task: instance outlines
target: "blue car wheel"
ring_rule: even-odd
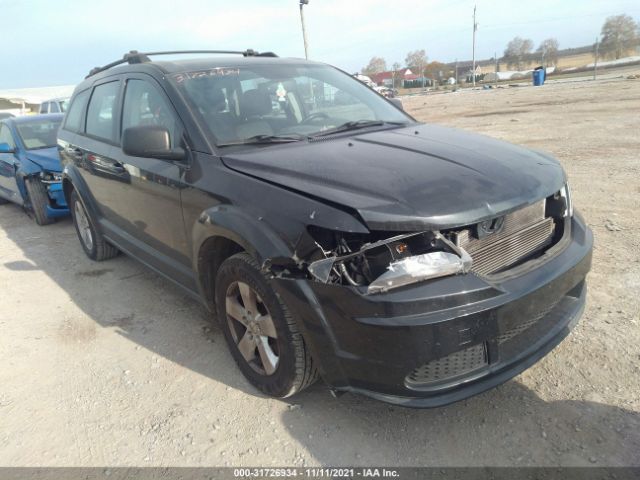
[[[55,220],[51,218],[47,215],[47,207],[49,204],[49,198],[46,186],[38,179],[33,178],[25,179],[25,185],[33,213],[34,213],[35,219],[38,225],[47,225],[55,222]]]

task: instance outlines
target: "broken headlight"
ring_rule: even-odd
[[[409,257],[390,264],[387,271],[368,285],[367,293],[377,293],[429,279],[461,273],[466,273],[471,268],[471,259],[467,253],[467,258],[459,256],[453,253],[441,251],[437,251]]]
[[[41,181],[44,183],[58,183],[62,181],[62,173],[52,172],[41,171],[40,174]]]
[[[561,198],[563,198],[565,202],[565,210],[563,213],[563,217],[573,217],[573,208],[570,191],[568,182],[564,184],[564,185],[559,192]]]
[[[325,283],[337,283],[363,287],[367,287],[367,293],[377,293],[434,278],[468,272],[471,268],[472,261],[467,252],[455,245],[438,232],[418,232],[362,243],[357,239],[335,233],[332,248],[327,249],[319,244],[325,258],[312,262],[307,269],[315,279]]]

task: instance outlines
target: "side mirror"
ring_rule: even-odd
[[[14,153],[15,151],[15,149],[11,147],[8,143],[4,142],[2,143],[0,143],[0,153],[9,153],[7,154]]]
[[[389,101],[395,105],[399,109],[404,111],[404,109],[402,101],[400,98],[388,98]]]
[[[153,158],[168,160],[184,160],[185,156],[185,151],[181,148],[170,148],[170,135],[168,129],[164,127],[155,125],[146,125],[142,126],[131,127],[124,130],[122,138],[122,148],[125,154],[136,157]]]

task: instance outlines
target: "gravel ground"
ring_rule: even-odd
[[[246,382],[232,362],[219,329],[212,324],[203,309],[169,283],[125,256],[98,265],[85,258],[69,220],[41,229],[16,206],[0,206],[0,466],[318,465],[494,465],[640,465],[640,327],[639,323],[640,259],[639,225],[640,197],[640,80],[614,79],[598,81],[432,95],[406,99],[406,108],[419,119],[467,129],[554,153],[570,174],[576,207],[583,213],[596,236],[593,270],[589,278],[588,307],[576,330],[546,358],[520,376],[498,388],[458,404],[434,410],[407,410],[347,394],[334,400],[321,383],[287,402],[262,398]]]

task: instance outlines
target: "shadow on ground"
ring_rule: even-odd
[[[348,394],[334,400],[321,383],[289,401],[281,420],[294,438],[322,465],[636,465],[640,464],[640,418],[638,413],[594,402],[576,401],[545,401],[517,381],[511,381],[497,389],[451,406],[432,410],[412,410],[391,406]],[[16,206],[1,206],[0,227],[23,253],[23,260],[8,259],[8,255],[0,255],[0,265],[12,271],[41,270],[56,283],[98,328],[112,329],[143,348],[205,376],[251,395],[257,395],[240,374],[227,351],[223,337],[205,309],[170,283],[124,255],[108,262],[94,263],[87,259],[80,247],[70,219],[44,228],[38,227]],[[92,342],[88,328],[72,323],[88,321],[66,318],[58,333],[67,342]]]

